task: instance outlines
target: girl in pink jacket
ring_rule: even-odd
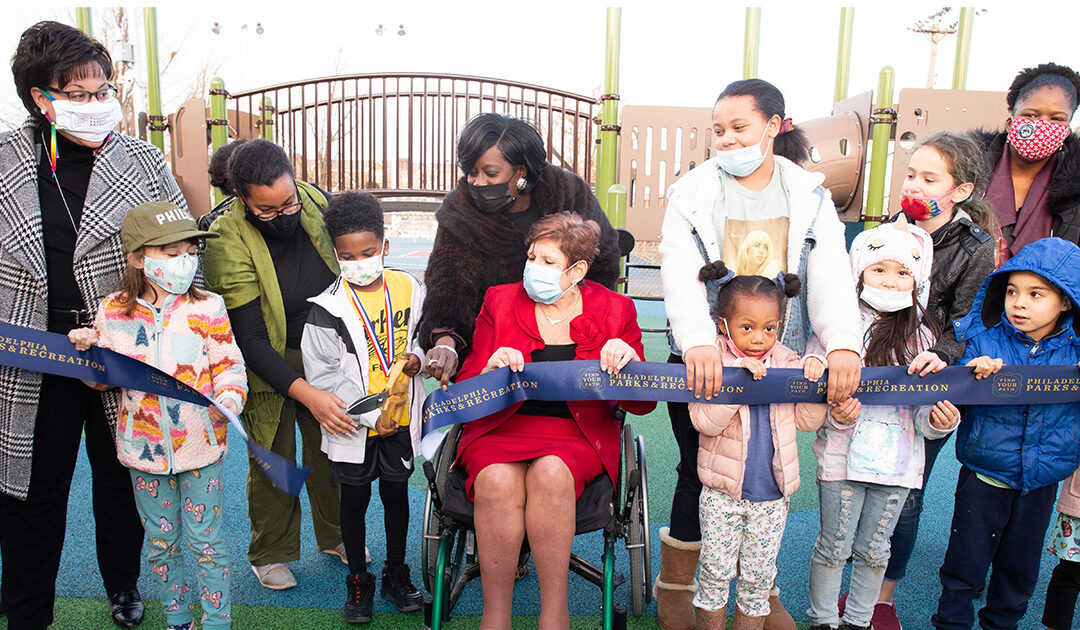
[[[776,561],[785,526],[789,498],[800,485],[796,429],[815,432],[826,417],[826,404],[735,405],[690,403],[691,422],[700,434],[697,468],[703,487],[698,504],[702,531],[698,589],[693,601],[697,611],[699,629],[725,628],[729,583],[739,574],[735,628],[761,628],[770,610],[769,599],[776,575]],[[711,292],[716,291],[714,312],[721,334],[717,340],[725,366],[745,367],[759,380],[769,368],[803,367],[803,359],[776,340],[783,299],[798,294],[801,285],[796,275],[779,273],[773,280],[760,276],[736,276],[721,262],[706,264],[698,275]],[[808,360],[804,375],[815,381],[823,374],[824,362]]]
[[[1042,622],[1049,630],[1062,630],[1073,627],[1073,620],[1077,599],[1080,592],[1080,469],[1062,484],[1057,507],[1059,513],[1057,521],[1051,531],[1049,551],[1060,559],[1054,570],[1047,588],[1046,601]]]
[[[202,603],[202,628],[229,628],[231,624],[230,585],[230,557],[225,548],[223,460],[227,449],[227,419],[216,409],[129,389],[123,390],[116,430],[116,445],[119,461],[130,470],[136,504],[150,543],[147,557],[158,585],[169,630],[193,629],[192,603]],[[198,266],[198,239],[218,236],[197,230],[193,218],[169,202],[150,202],[133,208],[124,219],[120,234],[128,263],[121,289],[105,298],[98,309],[93,328],[74,329],[68,336],[80,351],[96,344],[157,367],[238,414],[243,407],[247,393],[246,370],[221,297],[192,286]],[[199,585],[193,590],[184,579],[183,538],[194,553]]]

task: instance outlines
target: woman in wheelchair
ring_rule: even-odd
[[[616,401],[558,402],[525,401],[464,426],[456,460],[467,472],[466,493],[472,499],[484,604],[481,628],[510,628],[514,574],[523,538],[528,537],[536,566],[541,596],[540,628],[568,628],[567,584],[571,547],[575,531],[575,502],[588,482],[604,473],[616,481],[620,454],[620,425],[614,416]],[[494,286],[487,291],[474,329],[474,348],[460,369],[459,380],[504,367],[520,371],[527,361],[600,360],[601,369],[614,374],[632,360],[643,360],[641,334],[632,300],[584,279],[598,250],[600,226],[575,214],[563,212],[542,218],[533,225],[527,237],[528,257],[523,282]],[[631,413],[644,414],[654,410],[654,402],[623,402],[617,404]]]

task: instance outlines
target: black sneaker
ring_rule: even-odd
[[[366,571],[362,573],[354,573],[349,575],[346,581],[348,593],[344,608],[344,617],[346,622],[363,624],[371,621],[372,617],[375,582],[374,575]]]
[[[386,600],[392,602],[399,612],[411,612],[420,610],[423,606],[423,596],[411,582],[410,577],[410,568],[403,564],[392,567],[388,565],[383,568],[382,579],[381,596]]]

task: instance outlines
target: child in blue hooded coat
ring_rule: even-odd
[[[974,405],[963,409],[955,450],[961,465],[948,549],[940,573],[942,592],[932,623],[938,629],[971,629],[974,622],[973,602],[992,565],[985,606],[978,614],[982,628],[1016,628],[1037,582],[1043,543],[1060,483],[1080,466],[1080,403],[1000,406]],[[961,363],[974,368],[976,379],[997,373],[1004,365],[1080,365],[1080,247],[1059,238],[1043,238],[1028,245],[984,282],[967,317],[953,323],[958,340],[969,342]]]

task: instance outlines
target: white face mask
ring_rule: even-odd
[[[714,156],[720,168],[734,177],[745,177],[756,171],[759,166],[764,162],[765,156],[761,149],[760,144],[765,138],[768,131],[767,125],[757,144],[736,149],[717,151]],[[766,151],[771,150],[771,137]]]
[[[101,143],[123,119],[123,114],[118,99],[114,98],[106,102],[102,102],[95,99],[87,103],[77,103],[67,100],[56,100],[52,101],[55,117],[54,121],[57,129],[75,138],[92,143]]]
[[[382,255],[377,255],[366,259],[360,260],[338,260],[341,271],[341,276],[350,283],[360,286],[367,286],[380,277],[384,270]]]
[[[913,304],[913,291],[901,291],[884,289],[865,285],[860,294],[860,298],[873,309],[879,312],[896,312],[912,306]]]

